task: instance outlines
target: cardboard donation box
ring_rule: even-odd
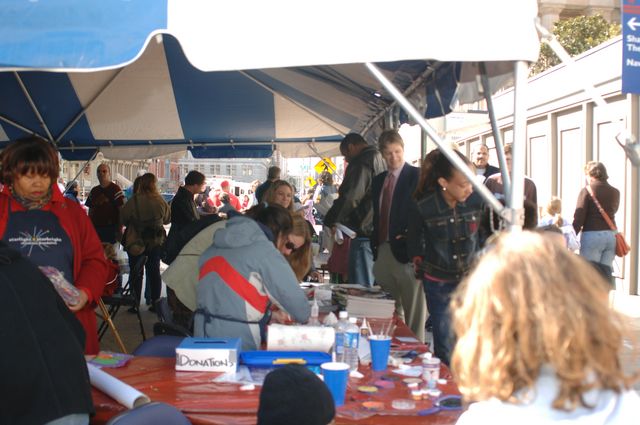
[[[240,338],[185,338],[176,348],[176,370],[181,371],[199,371],[222,372],[235,372],[237,367],[241,344]]]

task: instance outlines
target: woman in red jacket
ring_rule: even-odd
[[[36,138],[28,138],[11,143],[1,154],[1,181],[4,186],[0,192],[0,238],[38,266],[48,266],[57,268],[70,283],[80,290],[79,302],[68,306],[81,323],[86,334],[85,353],[94,355],[99,349],[96,327],[95,303],[101,295],[107,276],[107,265],[99,239],[89,219],[79,204],[63,196],[56,183],[59,172],[58,155],[50,143]]]

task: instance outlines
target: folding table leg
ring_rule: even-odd
[[[119,333],[116,328],[106,307],[102,300],[103,299],[98,299],[98,304],[102,312],[104,321],[107,322],[113,333],[117,343],[123,353],[128,354],[128,353],[124,345]]]

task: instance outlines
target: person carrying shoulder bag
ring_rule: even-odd
[[[616,237],[618,233],[615,223],[615,214],[618,210],[620,199],[620,191],[608,183],[608,173],[603,163],[591,161],[585,165],[586,185],[579,194],[574,215],[573,226],[576,234],[580,233],[580,255],[596,266],[611,284],[612,282],[612,267],[616,252]]]
[[[126,243],[129,256],[130,269],[134,270],[135,265],[146,255],[147,259],[145,266],[146,281],[147,285],[145,292],[146,304],[150,306],[150,311],[155,311],[155,303],[160,297],[162,283],[160,273],[161,248],[166,238],[166,234],[163,225],[170,223],[171,217],[170,207],[162,197],[157,188],[157,177],[151,173],[147,173],[137,178],[134,184],[134,195],[124,206],[121,212],[122,222],[127,228],[127,238]],[[137,299],[141,298],[142,281],[140,277],[132,282]],[[130,248],[135,245],[139,246],[141,241],[144,246],[143,250]],[[130,230],[134,230],[134,235],[130,234]],[[135,313],[135,308],[129,310]]]

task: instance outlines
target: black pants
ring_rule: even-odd
[[[151,304],[160,298],[162,283],[160,273],[160,263],[161,247],[159,246],[149,249],[145,249],[145,251],[142,255],[129,257],[129,264],[131,272],[135,269],[135,265],[146,255],[147,257],[147,261],[145,265],[146,284],[145,297],[146,301]],[[133,289],[138,303],[140,303],[142,286],[142,274],[134,278],[132,282]]]

